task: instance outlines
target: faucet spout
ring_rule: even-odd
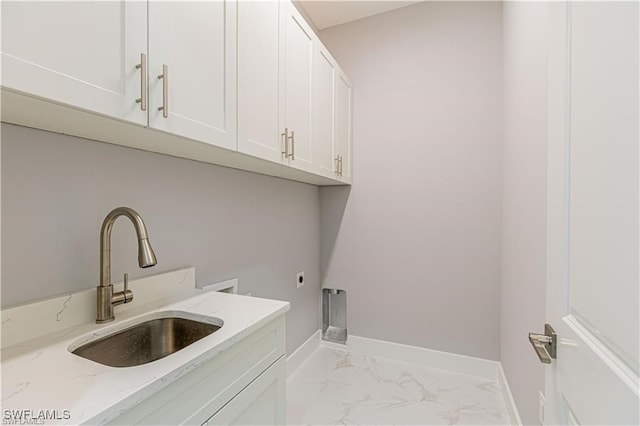
[[[157,261],[153,250],[148,239],[138,240],[138,260],[140,268],[146,268],[151,267],[156,265]]]
[[[118,207],[110,212],[106,217],[103,222],[101,230],[101,275],[100,286],[111,286],[110,267],[111,235],[112,229],[116,219],[121,216],[129,218],[133,224],[137,235],[138,243],[138,261],[141,268],[150,267],[156,265],[157,261],[153,250],[149,242],[147,230],[143,220],[139,214],[133,209],[126,207]]]
[[[126,286],[125,280],[125,291],[114,294],[111,279],[110,263],[111,243],[111,232],[116,219],[121,216],[129,218],[133,224],[137,235],[138,243],[138,263],[141,268],[153,267],[158,262],[149,241],[146,227],[142,218],[135,210],[127,207],[118,207],[110,212],[106,217],[103,222],[101,230],[101,253],[100,284],[97,290],[97,323],[102,323],[111,321],[115,318],[113,312],[113,306],[118,304],[130,302],[133,298],[133,293]]]

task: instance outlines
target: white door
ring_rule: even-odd
[[[141,55],[147,53],[147,2],[116,1],[102,2],[52,2],[6,1],[1,3],[2,27],[2,87],[97,113],[147,125],[147,114],[135,100],[141,97],[143,79],[142,68],[135,68],[141,61]]]
[[[303,170],[312,171],[312,131],[311,124],[312,114],[313,60],[315,34],[290,2],[286,1],[281,3],[283,14],[282,36],[283,44],[285,84],[284,92],[285,104],[285,124],[291,137],[290,160],[290,165]]]
[[[639,424],[639,307],[639,152],[638,141],[639,11],[637,2],[575,2],[571,4],[552,4],[549,66],[548,245],[547,319],[558,335],[557,358],[546,370],[545,424]]]
[[[335,106],[336,67],[335,62],[324,46],[318,43],[318,51],[316,55],[316,66],[315,87],[313,99],[314,104],[313,123],[313,139],[312,143],[314,164],[316,169],[319,174],[332,178],[336,177],[336,166],[337,164],[334,153],[334,140],[335,134],[334,130]]]
[[[352,95],[351,84],[348,78],[339,68],[336,83],[335,123],[335,152],[338,157],[338,163],[339,177],[342,181],[351,182],[351,140],[352,136],[351,117],[351,103]]]
[[[280,1],[239,1],[238,6],[238,151],[275,162],[281,162],[286,160],[283,154],[285,140],[281,135],[284,131],[284,101],[283,97],[284,75],[280,70],[283,56],[279,55],[280,31]]]
[[[235,150],[236,142],[236,25],[237,3],[231,0],[217,1],[149,1],[149,126],[164,131]]]

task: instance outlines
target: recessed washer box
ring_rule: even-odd
[[[345,290],[324,288],[323,291],[323,316],[322,339],[333,343],[346,344],[347,336],[347,296]]]

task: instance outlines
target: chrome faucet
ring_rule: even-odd
[[[131,302],[133,299],[133,292],[128,289],[128,276],[125,272],[124,281],[124,290],[119,292],[114,292],[110,274],[110,247],[111,231],[116,219],[120,216],[125,216],[131,220],[133,224],[137,235],[138,243],[138,263],[141,268],[153,267],[157,262],[154,252],[149,242],[146,228],[144,222],[139,214],[133,209],[126,207],[118,207],[110,212],[104,220],[101,230],[101,255],[100,284],[97,288],[97,310],[96,323],[103,323],[111,321],[115,319],[113,307],[120,304]]]

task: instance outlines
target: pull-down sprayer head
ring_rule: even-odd
[[[146,268],[151,267],[157,264],[157,259],[148,239],[148,238],[138,239],[138,260],[140,268]]]

